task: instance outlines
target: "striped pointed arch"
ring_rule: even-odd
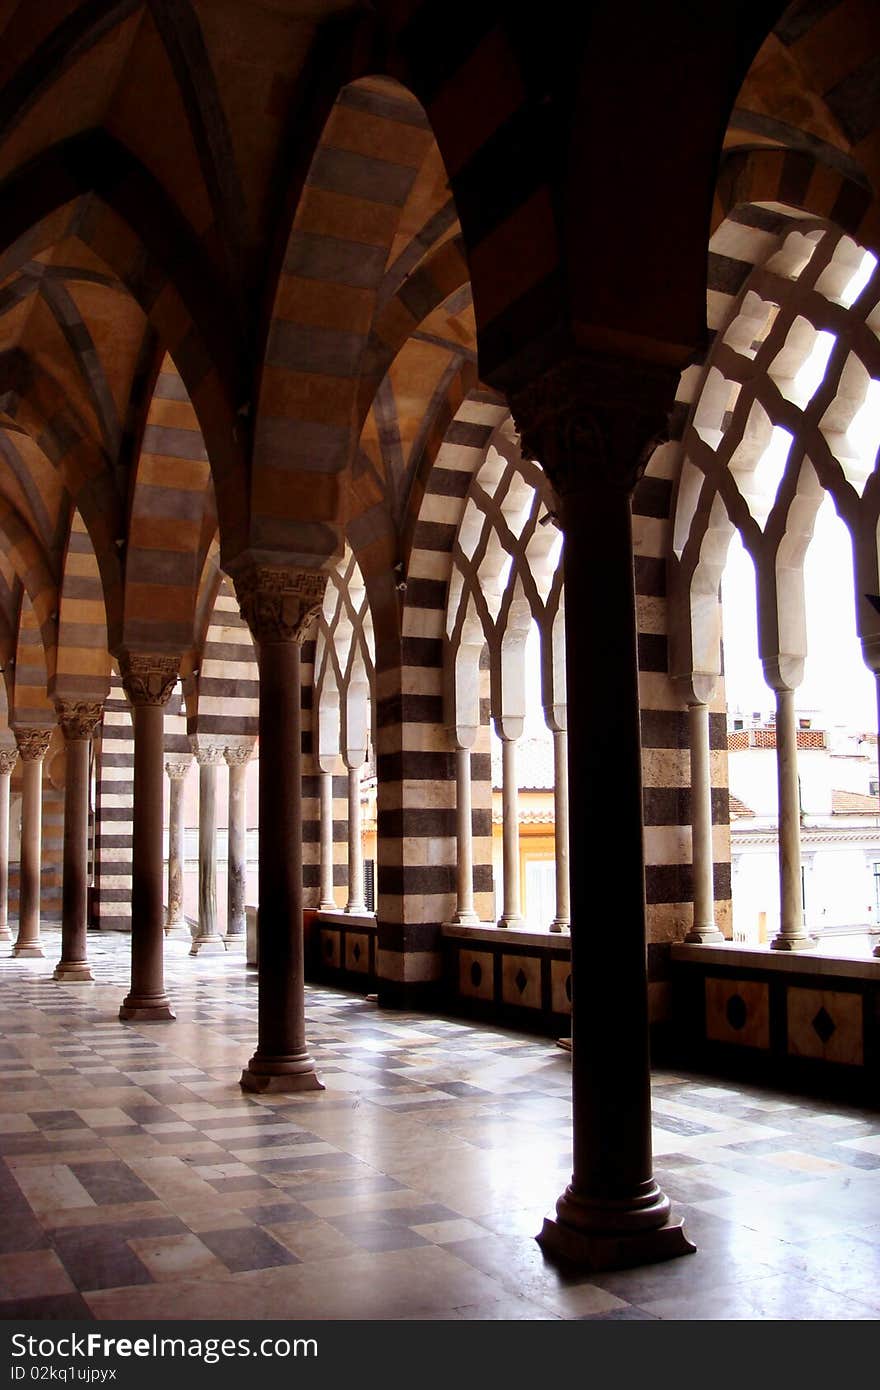
[[[103,701],[108,694],[110,678],[110,658],[108,653],[106,612],[98,562],[88,531],[78,511],[73,511],[60,588],[57,667],[50,691],[58,698]]]
[[[259,675],[256,653],[250,631],[241,615],[232,582],[218,568],[219,547],[215,541],[205,563],[199,606],[202,617],[193,668],[185,680],[187,723],[188,735],[209,736],[212,741],[233,746],[253,742],[259,734]]]
[[[181,376],[170,354],[165,354],[152,395],[135,474],[128,530],[122,644],[152,651],[188,652],[193,645],[196,606],[204,556],[216,528],[210,466],[198,419]]]
[[[39,634],[43,662],[47,678],[54,675],[57,650],[58,587],[47,557],[24,518],[0,495],[0,535],[3,539],[6,559],[20,582],[24,596],[20,610],[27,608]],[[16,613],[16,624],[20,621]]]
[[[25,590],[22,595],[15,655],[13,691],[13,725],[25,727],[53,727],[56,722],[55,709],[48,693],[49,665],[40,624],[34,606]]]
[[[383,285],[398,284],[385,278],[415,243],[424,256],[429,226],[434,242],[449,235],[448,194],[442,163],[424,110],[405,88],[387,78],[364,78],[342,88],[326,125],[301,197],[279,281],[263,367],[255,440],[252,485],[251,545],[263,554],[293,555],[303,563],[317,563],[339,551],[349,501],[341,479],[353,460],[372,390],[360,388],[364,374],[375,386],[384,366],[379,338],[370,342],[377,311],[387,309],[383,330],[394,339],[387,302],[380,301]]]

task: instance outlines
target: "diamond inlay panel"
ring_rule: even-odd
[[[787,1018],[787,1047],[789,1054],[854,1065],[864,1065],[862,998],[858,995],[840,991],[823,991],[789,986],[786,992]]]
[[[541,998],[540,959],[511,955],[505,955],[502,959],[502,997],[504,1003],[533,1008],[541,1008]]]
[[[465,997],[491,1001],[494,996],[493,971],[493,956],[487,952],[476,952],[464,950],[459,952],[459,973],[458,984],[459,994]]]
[[[555,961],[551,962],[551,1005],[553,1012],[563,1014],[571,1014],[571,967],[569,961]]]

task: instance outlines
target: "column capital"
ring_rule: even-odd
[[[302,645],[314,620],[321,611],[328,577],[323,571],[298,567],[279,567],[251,563],[243,567],[234,574],[234,583],[241,613],[255,641],[261,645],[294,642]]]
[[[126,652],[119,657],[120,673],[125,694],[133,706],[164,706],[170,698],[178,677],[180,658],[175,654],[138,652]]]
[[[247,764],[250,760],[254,751],[255,743],[246,744],[226,745],[224,752],[225,760],[229,766],[242,766]]]
[[[23,761],[37,761],[43,758],[48,750],[52,734],[52,728],[17,726],[13,728],[19,755]]]
[[[191,758],[180,758],[166,761],[165,766],[165,772],[171,780],[183,780],[187,774],[192,764]]]
[[[224,761],[224,744],[220,742],[206,742],[203,736],[190,736],[190,742],[192,747],[195,760],[199,767],[208,766],[217,766]]]
[[[11,774],[14,768],[19,755],[18,746],[12,748],[6,747],[0,748],[0,774]]]
[[[104,709],[102,702],[82,701],[59,699],[55,703],[58,722],[66,741],[78,741],[92,738],[103,717]]]
[[[668,365],[594,352],[583,352],[557,363],[522,389],[509,395],[511,410],[519,433],[523,455],[541,463],[560,499],[603,478],[607,484],[631,491],[639,480],[655,447],[668,438],[668,420],[681,370]]]

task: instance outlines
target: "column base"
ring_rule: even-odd
[[[712,926],[695,927],[684,936],[684,942],[688,944],[711,944],[715,945],[724,943],[726,939],[718,927]]]
[[[816,939],[804,933],[797,936],[785,936],[779,933],[770,944],[770,949],[774,950],[791,951],[807,950],[815,948],[817,944]]]
[[[21,944],[16,943],[13,947],[12,952],[12,957],[35,958],[45,958],[45,952],[43,946],[38,942]]]
[[[95,982],[88,962],[68,962],[60,961],[53,972],[53,977],[56,981],[68,983],[87,982]]]
[[[524,919],[518,915],[510,915],[499,918],[496,925],[500,929],[522,929],[525,925]]]
[[[184,918],[171,922],[166,922],[164,926],[164,932],[167,937],[174,937],[184,939],[192,940],[191,932]]]
[[[167,996],[136,996],[129,994],[120,1007],[118,1016],[121,1021],[154,1022],[172,1021],[177,1019]]]
[[[347,904],[344,910],[345,914],[350,915],[356,915],[361,916],[368,915],[368,909],[365,903],[358,904],[354,903],[352,904]]]
[[[480,919],[476,913],[472,911],[458,911],[451,917],[451,923],[457,925],[466,925],[475,926],[480,925]]]
[[[226,948],[224,939],[217,934],[194,937],[189,953],[190,957],[201,954],[210,955],[224,955]]]
[[[13,937],[11,932],[8,928],[0,929],[0,943],[12,941]]]
[[[332,911],[334,912],[339,910],[338,905],[335,900],[324,900],[319,902],[317,910],[320,912],[328,911]]]
[[[669,1222],[652,1230],[617,1233],[609,1233],[580,1230],[548,1217],[536,1239],[548,1258],[591,1271],[606,1271],[628,1268],[661,1261],[696,1252],[696,1248],[685,1235],[682,1221]]]
[[[242,1072],[239,1084],[243,1090],[258,1093],[282,1093],[325,1090],[315,1071],[313,1059],[306,1054],[264,1058],[254,1055]]]
[[[244,953],[246,948],[246,942],[244,934],[234,933],[223,938],[226,952],[240,953]]]
[[[557,918],[552,921],[549,927],[549,931],[553,933],[560,933],[570,930],[570,919],[561,919]]]

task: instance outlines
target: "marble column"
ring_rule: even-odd
[[[9,830],[10,786],[11,775],[18,757],[18,750],[16,746],[10,747],[0,747],[0,942],[12,941],[12,935],[8,925],[8,852]]]
[[[715,921],[714,906],[714,857],[712,823],[710,742],[709,707],[704,703],[690,703],[689,708],[693,896],[693,925],[684,939],[689,942],[710,944],[723,942],[724,938]]]
[[[164,709],[176,683],[179,663],[177,656],[137,652],[124,655],[120,660],[122,684],[133,709],[134,741],[131,945],[131,988],[118,1012],[121,1021],[160,1022],[176,1018],[164,985],[163,825]]]
[[[522,926],[520,882],[518,806],[518,794],[516,760],[516,748],[517,738],[506,735],[499,726],[498,730],[502,745],[502,832],[503,900],[502,911],[497,923],[499,928],[516,928]]]
[[[227,833],[227,945],[230,938],[243,940],[246,933],[247,849],[246,838],[247,830],[246,797],[247,766],[253,750],[253,745],[226,746],[225,755],[229,774]]]
[[[334,853],[333,776],[332,771],[327,771],[322,768],[319,773],[320,807],[320,891],[319,910],[326,911],[336,910],[333,882],[334,876]]]
[[[569,848],[568,738],[567,730],[558,727],[553,730],[554,756],[555,875],[556,899],[556,914],[550,925],[550,932],[561,932],[569,928],[571,922],[570,895]]]
[[[510,400],[525,455],[540,461],[554,486],[564,538],[566,673],[571,844],[577,849],[571,860],[573,1171],[571,1180],[537,1238],[548,1256],[571,1266],[603,1270],[647,1263],[693,1251],[679,1221],[670,1221],[670,1202],[653,1177],[641,759],[631,496],[649,442],[663,430],[679,373],[644,361],[636,363],[585,351],[555,367]]]
[[[198,920],[197,933],[193,939],[189,954],[193,956],[200,954],[222,954],[226,948],[218,929],[217,898],[217,768],[224,758],[224,747],[203,743],[199,740],[198,746],[194,746],[194,755],[199,768],[199,809]]]
[[[346,914],[365,914],[367,910],[364,893],[364,865],[361,796],[361,780],[362,764],[351,765],[347,763],[348,783],[348,898],[345,909]]]
[[[165,771],[169,779],[169,815],[168,848],[166,935],[182,929],[189,936],[184,909],[184,867],[185,861],[184,838],[184,784],[191,765],[190,758],[176,758],[166,762]]]
[[[88,962],[87,939],[89,781],[91,742],[95,731],[103,716],[102,703],[90,701],[57,700],[56,710],[66,746],[63,852],[61,956],[53,976],[58,982],[73,983],[90,982],[93,978]]]
[[[19,903],[19,925],[17,938],[12,951],[14,956],[41,957],[45,955],[40,934],[41,827],[42,802],[42,764],[50,742],[52,729],[19,727],[14,730],[22,765],[23,786],[22,793]]]
[[[800,841],[800,792],[798,775],[797,734],[794,689],[777,687],[776,692],[776,745],[778,804],[778,843],[780,898],[780,930],[771,943],[771,949],[792,951],[813,948],[817,942],[805,930]]]
[[[456,924],[477,925],[479,921],[475,908],[473,877],[473,832],[472,809],[471,747],[459,745],[455,749],[456,767],[456,838],[457,860],[457,907],[453,919]]]
[[[260,764],[259,771],[258,1047],[241,1075],[241,1087],[249,1092],[323,1090],[307,1047],[305,1031],[303,928],[300,647],[321,608],[327,577],[319,571],[270,567],[251,562],[238,567],[234,579],[240,607],[257,646],[260,682],[259,705]]]

